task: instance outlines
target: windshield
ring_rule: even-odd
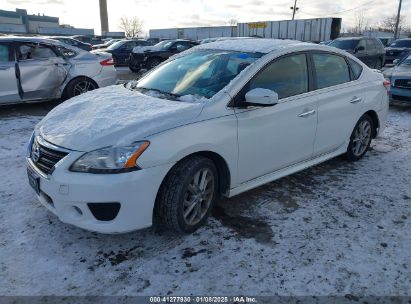
[[[394,41],[390,46],[391,47],[411,47],[411,40],[396,40],[398,41]]]
[[[411,55],[407,57],[398,65],[403,66],[410,66],[411,64]]]
[[[166,50],[173,42],[174,41],[166,40],[164,41],[162,41],[154,45],[155,48],[162,50]]]
[[[329,44],[327,45],[334,47],[345,50],[354,50],[357,45],[359,41],[359,40],[355,39],[357,40],[335,40],[333,41]]]
[[[144,92],[153,91],[167,95],[165,98],[170,98],[176,100],[183,100],[178,98],[186,95],[190,95],[202,98],[210,98],[223,88],[243,70],[263,55],[260,53],[247,53],[228,51],[205,50],[193,52],[181,57],[179,57],[160,66],[139,81],[130,84],[129,88]]]
[[[108,47],[107,50],[114,50],[118,48],[126,42],[127,41],[119,41],[115,42]]]

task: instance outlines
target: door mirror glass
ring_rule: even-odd
[[[272,90],[260,88],[256,88],[249,91],[245,94],[245,99],[246,103],[253,105],[260,106],[272,106],[278,103],[278,94]]]

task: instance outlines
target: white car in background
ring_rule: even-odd
[[[240,39],[203,44],[174,56],[151,71],[141,79],[122,86],[113,86],[85,94],[67,101],[52,110],[36,127],[28,148],[27,158],[29,182],[35,190],[40,201],[63,221],[86,229],[106,233],[119,233],[147,227],[154,224],[183,232],[192,232],[204,224],[218,195],[230,197],[343,154],[351,161],[357,161],[366,153],[372,139],[382,132],[385,126],[388,109],[388,84],[381,73],[372,70],[347,52],[331,47],[293,41],[264,39]]]
[[[88,91],[114,84],[118,80],[111,54],[105,53],[93,54],[75,47],[50,39],[31,37],[7,37],[0,37],[0,105],[37,101],[42,101],[62,98],[67,99]]]

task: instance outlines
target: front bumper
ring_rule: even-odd
[[[38,198],[45,207],[58,216],[61,221],[81,228],[102,233],[122,233],[151,226],[155,199],[159,188],[162,181],[172,165],[164,165],[121,174],[94,174],[70,172],[68,168],[72,162],[78,158],[82,153],[78,152],[72,152],[55,165],[55,169],[52,174],[47,176],[36,167],[30,158],[26,158],[28,168],[38,176],[40,192]],[[98,220],[91,210],[88,203],[100,203],[105,204],[119,203],[121,207],[113,220]]]
[[[407,89],[395,87],[391,86],[390,91],[390,101],[398,101],[411,103],[411,89]]]

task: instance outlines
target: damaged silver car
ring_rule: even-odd
[[[69,45],[49,39],[34,37],[7,37],[0,37],[0,105],[60,99],[67,99],[85,92],[110,85],[115,84],[117,80],[117,76],[112,57],[109,53],[93,54]]]

